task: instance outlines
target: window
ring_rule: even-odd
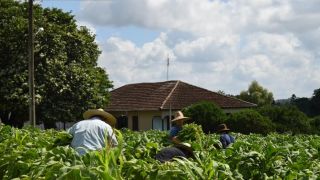
[[[170,128],[170,121],[169,116],[165,116],[163,119],[159,116],[154,116],[152,120],[152,129],[163,130],[169,130]],[[172,119],[174,118],[172,115]]]
[[[139,127],[138,116],[133,116],[132,119],[132,130],[134,131],[138,131],[139,129]]]
[[[124,115],[122,115],[118,117],[117,120],[116,127],[117,129],[128,128],[128,117]]]
[[[161,117],[159,116],[154,116],[152,120],[152,129],[163,130],[163,122]]]

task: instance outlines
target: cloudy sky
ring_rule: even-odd
[[[102,52],[98,62],[99,66],[104,67],[116,88],[129,83],[167,81],[167,56],[170,60],[169,73],[169,80],[179,80],[214,91],[221,90],[228,94],[238,95],[242,90],[247,90],[249,84],[254,80],[274,94],[275,99],[289,98],[293,94],[299,97],[311,97],[314,89],[320,89],[320,0],[92,0],[88,1],[66,0],[42,0],[41,4],[45,7],[56,7],[72,12],[80,25],[87,25],[96,36],[96,40]]]

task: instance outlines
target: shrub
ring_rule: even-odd
[[[275,125],[276,127],[276,131],[281,133],[285,132],[300,133],[309,133],[311,132],[311,128],[309,120],[307,116],[296,107],[294,106],[287,105],[285,106],[265,106],[258,109],[258,112],[262,115],[269,118]]]
[[[274,131],[274,127],[272,123],[269,118],[264,117],[257,112],[258,111],[247,109],[249,110],[245,110],[231,114],[227,122],[230,127],[233,131],[242,133],[246,134],[253,133],[266,134],[272,131]]]
[[[320,116],[315,116],[317,117],[312,118],[310,122],[311,128],[312,128],[314,133],[320,134]]]
[[[191,122],[193,122],[202,126],[204,132],[206,133],[213,132],[216,126],[226,120],[226,115],[220,107],[211,102],[199,102],[188,107],[183,110],[184,115],[189,117],[191,118]]]

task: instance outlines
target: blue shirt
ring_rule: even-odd
[[[231,135],[224,133],[223,134],[222,133],[220,137],[220,141],[222,144],[223,148],[226,148],[229,144],[234,143],[235,139],[234,141],[234,137],[231,136]]]
[[[108,144],[108,140],[109,138],[111,140],[110,144],[114,146],[118,145],[118,143],[115,135],[110,125],[101,120],[97,117],[94,117],[87,120],[83,120],[75,124],[69,129],[67,130],[73,137],[73,139],[71,143],[71,146],[81,155],[85,154],[88,150],[98,150],[104,148],[106,145],[106,141]],[[108,138],[107,140],[106,137]]]
[[[173,137],[177,136],[178,134],[182,129],[181,127],[177,126],[172,126],[170,130],[169,136],[172,138]]]

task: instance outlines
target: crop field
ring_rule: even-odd
[[[176,159],[170,162],[161,163],[153,158],[157,152],[163,148],[171,145],[167,138],[167,132],[152,130],[144,132],[135,132],[128,130],[116,131],[119,146],[112,148],[107,147],[100,151],[93,151],[83,156],[79,156],[67,143],[71,139],[65,131],[41,130],[32,128],[18,129],[7,126],[0,126],[0,179],[11,179],[15,178],[24,179],[137,179],[254,179],[320,179],[320,159],[319,155],[320,145],[320,137],[315,135],[271,134],[264,136],[254,134],[246,135],[232,133],[236,138],[236,142],[225,150],[216,148],[215,144],[219,144],[217,134],[205,135],[200,133],[190,142],[195,150],[195,159]]]

